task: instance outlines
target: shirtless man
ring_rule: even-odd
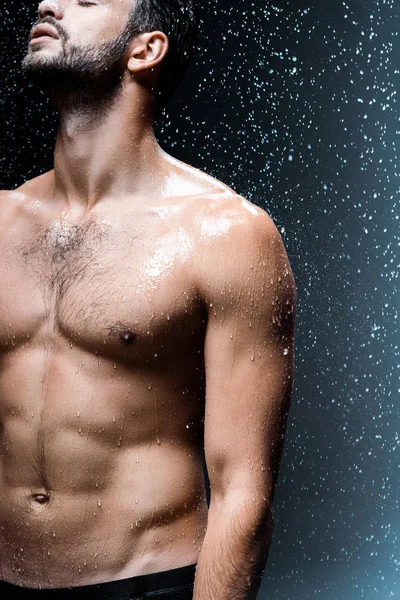
[[[11,191],[1,192],[0,242],[1,280],[0,303],[1,398],[0,407],[0,587],[1,597],[130,598],[217,600],[256,598],[272,535],[272,499],[281,456],[293,381],[296,290],[290,265],[280,234],[269,216],[220,182],[172,158],[159,147],[154,135],[154,118],[184,70],[194,42],[197,17],[189,0],[42,0],[23,63],[24,71],[43,85],[61,113],[52,170]],[[212,499],[207,507],[202,459],[204,449]]]

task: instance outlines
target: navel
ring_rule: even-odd
[[[36,503],[42,505],[43,505],[49,502],[50,498],[50,495],[45,493],[33,493],[31,496],[31,500]]]

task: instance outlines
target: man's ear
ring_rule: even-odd
[[[134,74],[144,71],[152,70],[162,63],[169,49],[169,44],[167,36],[163,32],[157,31],[144,33],[137,36],[131,45],[127,67],[130,72]]]

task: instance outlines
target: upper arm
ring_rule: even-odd
[[[260,210],[233,224],[228,234],[209,246],[203,261],[203,278],[202,293],[207,309],[208,317],[204,351],[206,375],[206,402],[204,440],[206,461],[210,482],[212,500],[219,502],[230,492],[247,493],[258,502],[271,503],[281,456],[293,382],[296,291],[293,275],[281,236],[269,216]]]

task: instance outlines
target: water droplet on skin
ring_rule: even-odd
[[[100,508],[101,505],[101,499],[99,498],[97,503]]]
[[[283,352],[284,355],[288,355],[289,350],[286,348],[285,348]]]
[[[121,301],[123,302],[121,303],[124,303],[126,302],[126,298],[124,295]]]
[[[78,373],[79,371],[79,369],[77,368],[75,368],[75,373]]]

